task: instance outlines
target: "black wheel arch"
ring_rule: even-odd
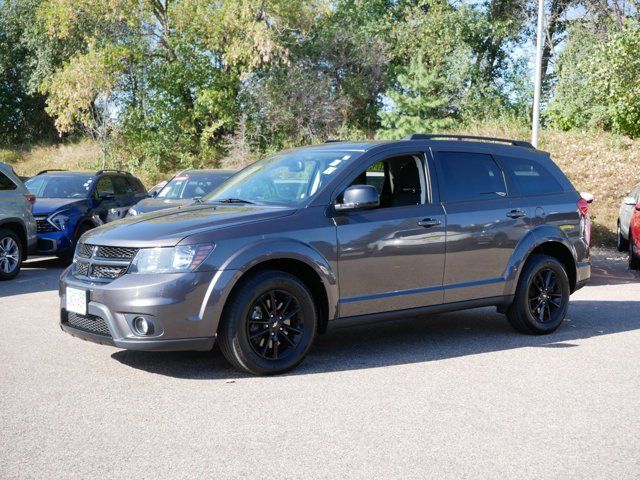
[[[570,249],[565,245],[562,242],[551,240],[542,243],[536,246],[529,254],[523,265],[527,263],[526,262],[532,255],[541,254],[556,258],[564,267],[569,280],[571,294],[575,291],[577,279],[577,264],[574,256]]]

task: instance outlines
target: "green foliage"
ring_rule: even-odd
[[[380,112],[382,128],[380,135],[386,138],[401,138],[412,133],[424,133],[435,132],[452,127],[456,112],[451,107],[450,97],[447,96],[447,85],[445,79],[439,77],[437,73],[429,70],[425,64],[418,60],[411,63],[406,73],[399,74],[397,80],[400,88],[386,92],[391,104],[389,108]]]

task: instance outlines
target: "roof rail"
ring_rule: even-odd
[[[128,172],[115,169],[103,169],[96,172],[96,175],[100,175],[106,172],[114,172],[128,175],[132,175]]]
[[[40,171],[34,176],[37,176],[45,173],[57,171],[68,171],[65,169],[48,169]]]
[[[329,139],[324,142],[325,143],[338,143],[343,141],[344,140],[336,139]]]
[[[517,140],[493,137],[477,136],[453,134],[412,134],[405,137],[403,140],[421,140],[444,139],[448,138],[462,140],[472,140],[496,142],[509,144],[530,149],[536,149],[530,142]]]

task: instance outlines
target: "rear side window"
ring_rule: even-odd
[[[11,179],[7,177],[4,173],[0,172],[0,191],[16,190],[17,186]]]
[[[499,157],[501,162],[511,177],[519,194],[525,196],[555,193],[559,193],[563,191],[562,187],[552,174],[536,161],[525,159],[509,157]]]
[[[115,195],[119,196],[120,195],[127,195],[133,193],[133,191],[131,187],[125,178],[121,176],[114,176],[113,179],[114,185]]]
[[[126,179],[129,184],[130,185],[132,190],[137,194],[146,194],[146,191],[140,181],[135,178],[131,177],[127,177]]]
[[[464,201],[483,200],[503,197],[507,194],[503,173],[491,156],[486,154],[459,152],[437,152],[436,157],[439,163],[442,174],[443,193],[445,201],[451,202],[456,201]]]
[[[114,189],[112,181],[109,176],[102,176],[99,180],[96,186],[95,192],[99,196],[103,194],[109,194],[114,195]]]

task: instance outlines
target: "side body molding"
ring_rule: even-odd
[[[221,317],[223,308],[233,288],[244,274],[255,266],[268,261],[281,259],[300,261],[313,269],[319,277],[325,290],[328,302],[328,313],[329,321],[338,317],[338,302],[339,292],[337,278],[330,263],[318,250],[307,244],[293,239],[269,238],[252,243],[241,248],[221,265],[211,281],[204,298],[198,317],[192,320],[212,319],[213,335],[217,331],[217,327]]]

